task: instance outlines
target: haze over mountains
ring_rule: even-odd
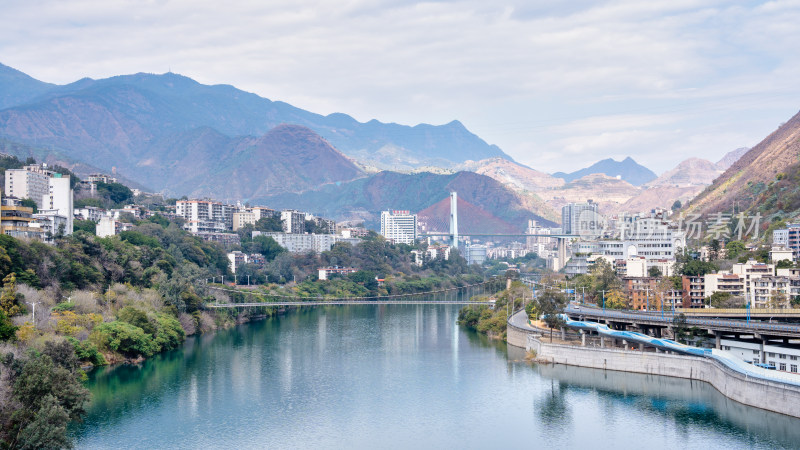
[[[592,199],[601,204],[601,212],[642,211],[657,207],[669,207],[676,199],[687,200],[709,184],[743,153],[741,148],[716,163],[694,158],[659,176],[629,157],[619,162],[609,158],[574,172],[551,175],[517,163],[497,147],[488,144],[456,121],[438,126],[424,124],[409,126],[371,121],[362,123],[345,114],[320,115],[225,85],[207,86],[175,73],[123,75],[100,80],[84,79],[62,86],[41,82],[0,64],[0,151],[72,167],[79,175],[97,171],[113,172],[133,186],[175,195],[258,202],[276,207],[301,208],[339,219],[354,218],[375,221],[377,211],[388,208],[424,211],[430,221],[435,223],[450,189],[457,189],[465,207],[496,229],[521,231],[529,218],[548,224],[559,220],[562,204]],[[433,173],[389,174],[381,169],[405,172],[424,171]]]

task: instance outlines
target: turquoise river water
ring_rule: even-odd
[[[212,334],[188,339],[183,348],[151,359],[138,366],[119,366],[92,371],[88,382],[94,398],[86,420],[71,430],[78,448],[434,448],[663,449],[800,448],[800,420],[744,406],[725,398],[708,384],[678,379],[563,366],[541,365],[525,362],[525,351],[489,340],[455,324],[459,307],[450,305],[393,305],[310,308]]]

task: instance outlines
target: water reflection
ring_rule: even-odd
[[[800,421],[731,403],[707,384],[675,379],[563,366],[533,365],[525,361],[526,352],[456,326],[457,306],[373,306],[312,308],[188,340],[182,348],[137,365],[94,370],[88,384],[94,398],[85,423],[72,429],[80,447],[112,448],[237,447],[243,448],[284,447],[423,448],[529,446],[533,441],[558,442],[569,448],[586,448],[601,442],[624,448],[639,446],[645,429],[650,448],[682,448],[690,440],[709,448],[790,446],[799,441]]]
[[[615,409],[624,409],[649,416],[658,421],[671,421],[679,431],[697,427],[713,429],[729,435],[739,436],[749,442],[792,448],[800,446],[800,421],[791,417],[747,406],[727,398],[706,382],[653,375],[629,373],[551,364],[534,364],[533,368],[541,375],[559,385],[559,392],[582,392],[589,391],[599,396],[607,415],[613,414]],[[542,416],[550,416],[549,410],[553,395],[545,396]]]

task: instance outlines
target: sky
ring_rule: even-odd
[[[619,160],[629,156],[660,174],[690,156],[716,160],[735,148],[753,146],[800,110],[800,0],[766,2],[670,0],[621,1],[551,0],[445,0],[422,2],[391,0],[284,1],[194,0],[2,0],[0,19],[0,61],[43,81],[64,84],[86,77],[97,78],[140,72],[176,72],[206,84],[227,84],[321,114],[344,112],[363,122],[374,119],[411,125],[419,123],[443,124],[459,119],[468,129],[522,163],[544,172],[573,171],[609,157]]]

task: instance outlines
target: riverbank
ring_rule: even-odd
[[[524,348],[535,355],[535,360],[542,363],[561,364],[608,370],[667,376],[707,382],[728,398],[743,404],[795,417],[800,417],[800,388],[788,384],[756,379],[737,372],[713,359],[670,354],[587,347],[547,343],[537,331],[531,328],[527,329],[511,318],[508,324],[508,345]]]

